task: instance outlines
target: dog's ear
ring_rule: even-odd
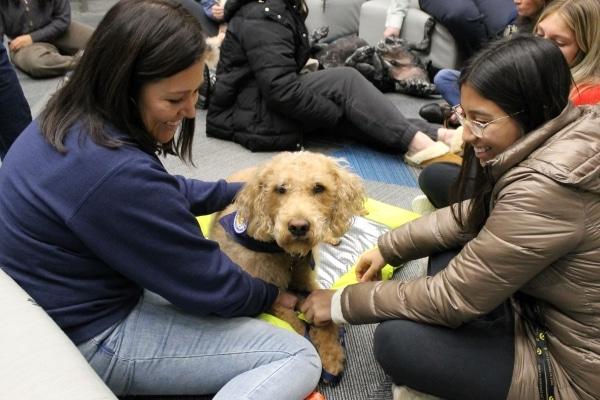
[[[333,237],[338,238],[342,236],[348,229],[354,216],[367,214],[364,205],[366,195],[362,180],[359,176],[352,172],[338,161],[336,170],[336,180],[337,186],[336,190],[337,198],[332,214],[330,228]]]
[[[258,169],[255,173],[238,193],[236,197],[235,202],[239,216],[248,224],[248,234],[257,240],[268,241],[272,240],[273,224],[267,212],[267,194],[269,189],[267,182],[269,174],[264,167]]]

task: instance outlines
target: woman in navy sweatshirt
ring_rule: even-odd
[[[204,238],[194,216],[222,209],[231,202],[240,185],[221,181],[209,183],[168,174],[156,155],[170,153],[189,160],[194,127],[195,105],[202,80],[206,47],[199,23],[178,4],[169,0],[122,0],[109,10],[92,37],[81,60],[68,82],[52,97],[42,113],[18,138],[0,168],[0,266],[42,306],[78,347],[96,371],[116,394],[194,394],[217,393],[215,399],[246,399],[303,398],[316,386],[322,366],[314,349],[304,338],[250,317],[270,308],[275,301],[292,308],[296,298],[261,280],[251,277],[221,252],[217,244]]]

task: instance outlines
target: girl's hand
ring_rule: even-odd
[[[324,289],[318,289],[311,292],[311,293],[302,304],[300,310],[303,312],[307,322],[314,324],[316,326],[322,326],[331,322],[331,308],[332,298],[336,290]]]
[[[381,280],[381,269],[387,264],[377,246],[376,248],[367,251],[361,255],[356,267],[356,277],[359,282],[364,282],[376,280]]]

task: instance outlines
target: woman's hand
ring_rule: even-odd
[[[293,294],[289,292],[280,290],[278,295],[273,304],[273,306],[277,306],[276,305],[293,310],[298,302],[298,298]]]
[[[400,30],[399,28],[391,27],[386,27],[383,33],[383,37],[385,38],[390,37],[399,37],[400,35]]]
[[[322,326],[331,322],[331,306],[332,298],[336,290],[324,289],[316,289],[306,299],[301,306],[300,310],[302,311],[307,322],[314,324],[316,326]]]
[[[17,37],[10,42],[9,46],[10,50],[15,51],[17,51],[24,47],[26,47],[32,44],[33,42],[31,35],[27,34],[26,35],[22,35]]]
[[[376,280],[381,280],[381,269],[387,264],[378,248],[376,247],[362,254],[357,264],[355,272],[356,272],[356,277],[359,282],[364,282]]]
[[[211,7],[212,14],[215,20],[219,21],[223,20],[224,16],[224,6],[221,5],[217,3]]]

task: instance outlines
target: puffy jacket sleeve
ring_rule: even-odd
[[[397,228],[381,236],[378,240],[378,246],[385,260],[392,265],[398,265],[404,262],[428,256],[431,254],[445,250],[461,247],[473,237],[462,232],[459,226],[453,219],[450,207],[446,207]],[[470,203],[466,201],[460,206],[466,211]]]
[[[432,277],[424,277],[408,282],[397,281],[375,282],[354,285],[346,288],[341,294],[342,313],[347,321],[353,323],[367,323],[388,319],[403,318],[454,327],[491,311],[556,260],[566,254],[582,240],[583,214],[578,193],[566,186],[562,186],[539,174],[529,174],[528,178],[516,181],[499,192],[495,205],[485,225],[476,237],[469,241],[443,271]],[[446,238],[452,230],[443,226],[448,223],[446,211],[434,213],[427,219],[418,220],[380,242],[395,249],[383,252],[386,258],[397,260],[424,254],[424,250],[431,251],[441,249],[447,245],[461,242]],[[406,245],[406,251],[397,247]],[[424,248],[418,247],[424,242]]]
[[[246,273],[221,251],[217,243],[203,237],[192,210],[210,210],[224,206],[231,200],[238,186],[228,184],[223,181],[213,183],[175,178],[166,172],[159,162],[147,160],[136,164],[129,162],[119,166],[89,192],[68,222],[69,226],[86,246],[109,267],[141,286],[160,295],[184,310],[199,315],[214,314],[226,317],[255,315],[269,308],[278,294],[276,287]]]
[[[52,2],[53,6],[52,19],[48,24],[34,31],[30,32],[33,42],[41,42],[50,41],[57,38],[68,30],[71,20],[71,13],[69,1],[65,0],[56,0]]]
[[[255,77],[261,93],[270,108],[300,122],[304,125],[310,127],[330,127],[335,125],[342,116],[342,110],[331,100],[321,95],[317,94],[301,83],[299,79],[298,68],[295,57],[296,48],[294,32],[287,26],[268,17],[259,19],[248,18],[239,24],[239,40],[247,56],[250,67]]]

